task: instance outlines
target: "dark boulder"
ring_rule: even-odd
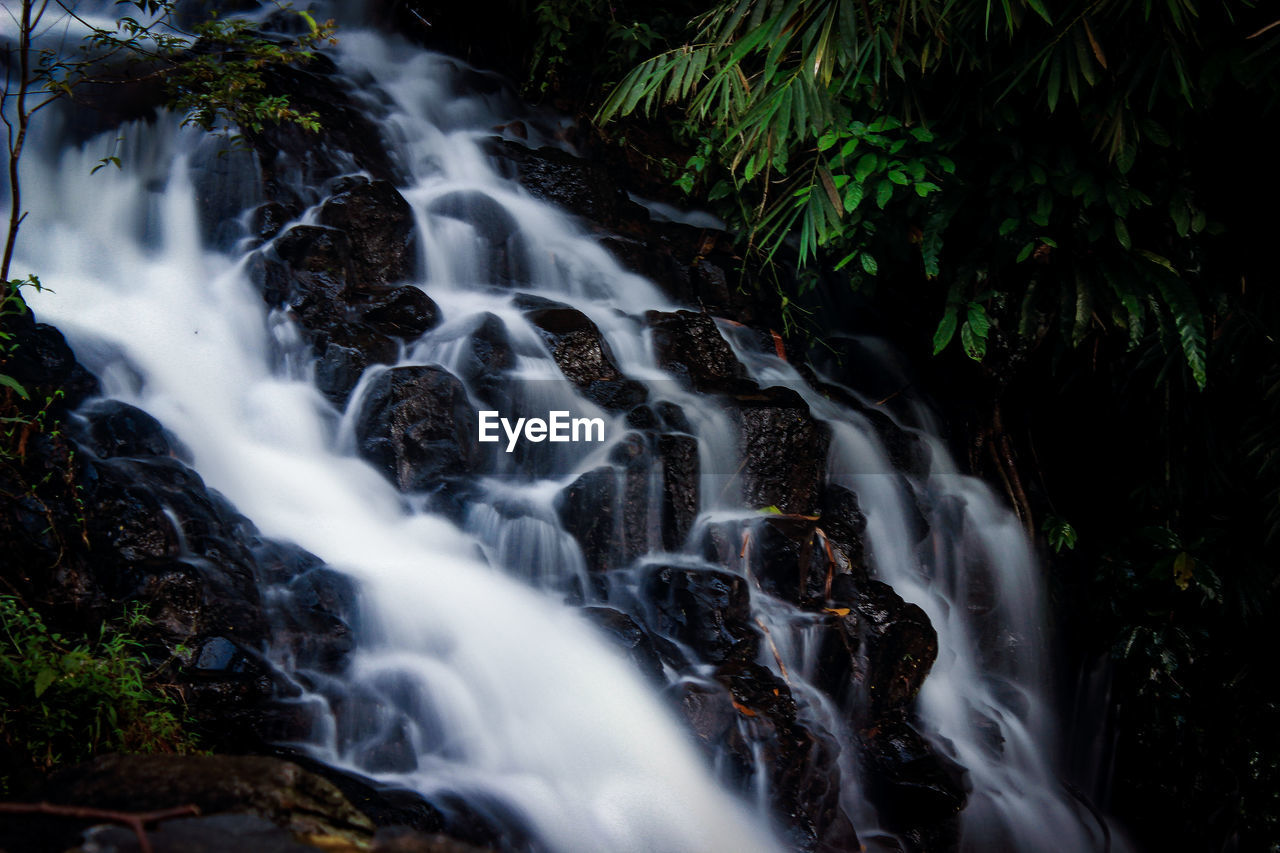
[[[618,472],[612,466],[601,466],[582,475],[560,492],[556,499],[556,509],[564,528],[578,543],[589,571],[602,572],[621,567],[627,563],[618,522],[620,512],[618,504],[619,481]]]
[[[735,765],[750,767],[752,774],[764,773],[774,813],[780,818],[792,849],[828,853],[859,848],[855,830],[840,806],[839,745],[831,735],[802,721],[789,684],[762,665],[737,657],[721,664],[715,671],[715,679],[727,689],[736,722],[722,746],[736,756]]]
[[[706,660],[723,662],[730,656],[752,658],[759,643],[759,634],[751,615],[750,597],[746,580],[741,576],[715,569],[672,566],[648,567],[641,583],[641,595],[652,609],[653,617],[650,622],[656,630],[689,647]]]
[[[274,240],[273,249],[279,261],[267,259],[262,272],[264,296],[269,305],[285,305],[296,315],[304,327],[313,330],[346,321],[345,294],[354,276],[350,241],[344,232],[331,228],[309,225],[296,225]]]
[[[653,344],[659,366],[674,374],[697,391],[716,393],[734,393],[752,390],[756,387],[747,378],[746,369],[736,358],[711,317],[707,314],[681,310],[673,313],[650,311],[644,316],[652,332]]]
[[[606,227],[615,227],[633,205],[602,164],[579,158],[562,150],[546,147],[534,149],[507,140],[493,139],[488,149],[532,195]]]
[[[763,517],[749,522],[716,522],[705,527],[702,548],[704,558],[744,573],[755,581],[764,592],[798,606],[821,609],[830,597],[832,584],[836,575],[846,570],[836,550],[812,517],[776,515]]]
[[[822,495],[819,521],[823,534],[837,551],[837,560],[842,556],[847,565],[847,571],[853,574],[860,580],[867,577],[866,518],[862,511],[856,494],[848,489],[834,484],[828,484]]]
[[[485,312],[469,334],[458,366],[459,376],[478,399],[500,410],[505,410],[510,404],[510,396],[505,389],[505,373],[515,366],[516,357],[504,323],[497,315]]]
[[[837,577],[832,589],[833,616],[823,637],[820,654],[821,686],[839,701],[844,694],[843,673],[851,673],[858,683],[865,704],[860,713],[872,719],[906,706],[917,694],[937,655],[937,635],[926,614],[917,605],[906,603],[888,585],[878,581],[857,582],[850,574]]]
[[[384,180],[372,181],[358,177],[344,179],[336,188],[337,192],[324,202],[317,216],[321,224],[339,229],[347,235],[351,247],[356,279],[362,286],[400,282],[408,278],[414,273],[416,244],[412,209],[392,184]]]
[[[625,652],[638,669],[656,684],[665,684],[662,663],[653,640],[633,618],[616,609],[600,606],[583,607],[583,614],[611,640]]]
[[[940,755],[908,721],[903,711],[877,721],[875,726],[859,732],[862,759],[868,771],[866,792],[888,828],[904,833],[915,842],[915,849],[948,849],[954,841],[957,828],[955,819],[967,801],[968,784],[963,770],[953,761]]]
[[[380,333],[412,341],[435,326],[439,319],[439,311],[434,301],[421,289],[412,285],[391,288],[366,288],[352,302],[357,308],[361,321]]]
[[[700,467],[697,441],[693,436],[667,433],[656,436],[656,456],[661,468],[661,537],[663,549],[674,552],[683,548],[698,514],[700,502]]]
[[[590,400],[607,409],[616,410],[628,409],[645,400],[648,393],[644,385],[623,375],[609,346],[594,323],[584,314],[576,309],[554,303],[546,307],[534,307],[525,312],[525,316],[545,342],[561,371]]]
[[[808,406],[798,393],[788,388],[770,387],[757,393],[737,395],[730,400],[730,412],[739,430],[739,456],[743,461],[739,472],[724,472],[728,477],[740,472],[741,493],[748,506],[760,509],[773,507],[784,514],[817,515],[830,440],[830,426],[813,418]]]
[[[167,456],[173,453],[173,440],[154,417],[134,406],[115,400],[102,400],[91,404],[80,412],[84,420],[78,426],[76,438],[102,459],[123,456]]]
[[[356,422],[356,439],[360,454],[380,468],[401,491],[431,491],[440,488],[443,479],[460,477],[470,473],[476,452],[476,416],[462,383],[445,369],[435,366],[390,368],[373,380],[365,393]]]
[[[518,233],[518,224],[509,212],[488,194],[472,190],[461,190],[447,193],[434,199],[427,208],[429,213],[454,219],[471,225],[482,239],[493,245],[502,245]]]
[[[79,364],[61,332],[51,325],[36,323],[30,311],[4,317],[5,331],[11,338],[5,352],[0,354],[0,372],[22,385],[31,400],[38,403],[49,400],[46,417],[56,416],[75,407],[99,390],[97,379]],[[0,389],[0,396],[14,393],[7,389]]]

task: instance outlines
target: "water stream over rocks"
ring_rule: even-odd
[[[40,320],[57,325],[101,388],[81,412],[81,443],[98,477],[148,505],[166,540],[101,533],[136,593],[160,600],[180,587],[214,602],[233,585],[261,611],[205,616],[195,666],[216,674],[245,659],[273,671],[257,692],[274,696],[276,736],[329,763],[423,795],[449,831],[508,849],[573,851],[930,850],[1101,851],[1107,830],[1055,782],[1053,715],[1046,694],[1043,594],[1032,553],[1014,518],[981,482],[959,474],[922,413],[884,408],[789,363],[761,308],[735,292],[725,236],[690,223],[650,220],[602,168],[564,151],[558,120],[530,113],[496,77],[369,31],[345,30],[335,61],[285,75],[297,105],[321,112],[322,135],[271,127],[235,151],[164,116],[69,145],[55,120],[22,165],[30,209],[14,269],[36,271],[52,290],[31,300]],[[600,418],[604,441],[477,441],[481,411],[510,418]],[[89,173],[121,132],[124,168]]]

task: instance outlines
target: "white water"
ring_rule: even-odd
[[[150,411],[192,451],[195,468],[268,535],[295,542],[360,581],[365,626],[347,685],[393,699],[386,726],[407,718],[416,769],[380,776],[422,790],[484,794],[516,812],[551,849],[569,851],[739,851],[771,849],[765,773],[757,772],[746,803],[723,789],[648,683],[551,591],[585,576],[581,558],[550,507],[557,490],[605,458],[601,446],[543,445],[535,477],[504,456],[462,528],[419,512],[352,451],[351,426],[311,386],[305,348],[290,320],[269,313],[244,273],[242,258],[204,246],[190,170],[213,163],[218,142],[175,130],[169,120],[126,129],[125,169],[89,174],[115,133],[59,154],[52,126],[24,163],[24,187],[30,210],[13,270],[37,272],[53,292],[32,300],[41,320],[58,324],[108,394]],[[935,442],[933,477],[910,486],[891,470],[870,428],[855,415],[804,387],[788,364],[737,348],[757,381],[795,386],[834,431],[829,476],[861,497],[877,574],[926,611],[939,633],[940,655],[920,697],[921,714],[969,771],[975,789],[964,821],[967,849],[1087,851],[1101,847],[1056,785],[1047,755],[1054,738],[1043,690],[1040,587],[1025,538],[981,483],[956,475]],[[491,288],[479,240],[469,225],[427,213],[433,200],[456,190],[483,190],[515,217],[529,252],[534,290],[575,305],[597,323],[628,376],[657,383],[682,406],[701,441],[703,517],[745,514],[719,475],[736,469],[728,420],[708,399],[672,391],[653,361],[638,315],[672,307],[653,284],[623,272],[564,216],[497,176],[477,144],[502,119],[483,98],[450,95],[449,62],[367,34],[344,33],[342,67],[370,75],[395,102],[386,126],[413,178],[401,191],[417,212],[425,287],[442,309],[443,324],[407,348],[403,364],[455,364],[460,336],[484,310],[501,318],[517,352],[526,405],[600,415],[563,380],[506,292]],[[309,696],[321,719],[314,751],[326,760],[368,771],[363,755],[380,731],[350,733],[319,694]],[[804,673],[804,638],[788,636],[795,611],[757,595],[779,652],[761,661]],[[932,553],[920,555],[907,534],[906,500],[957,509],[949,524],[935,511]],[[863,832],[876,830],[874,813],[861,802],[851,747],[842,758],[844,806]],[[820,726],[847,740],[838,711],[800,681],[794,685]],[[998,601],[980,621],[969,612],[968,585],[985,571]],[[508,520],[493,508],[498,499],[517,500],[530,511]],[[982,735],[993,724],[1005,742],[994,749]],[[625,430],[609,416],[611,441]],[[980,626],[1001,626],[994,641]]]

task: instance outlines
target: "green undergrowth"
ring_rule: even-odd
[[[153,753],[192,753],[199,747],[185,726],[186,710],[182,702],[154,682],[153,670],[139,635],[150,622],[139,604],[127,605],[118,618],[103,623],[94,637],[52,631],[39,614],[13,595],[0,596],[0,769],[0,793],[11,796],[57,766],[84,761],[98,754],[112,752]]]

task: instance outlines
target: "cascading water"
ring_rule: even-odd
[[[41,319],[58,324],[110,395],[150,411],[187,446],[199,473],[271,536],[297,543],[358,581],[362,613],[358,647],[341,676],[296,673],[316,725],[311,750],[324,760],[428,793],[455,793],[493,803],[549,850],[769,850],[780,844],[769,826],[769,760],[756,742],[747,770],[710,770],[655,689],[564,600],[606,602],[646,620],[639,584],[647,566],[705,566],[698,537],[713,526],[759,519],[731,487],[741,466],[731,420],[713,396],[692,393],[660,368],[642,314],[677,308],[651,282],[626,272],[569,218],[497,174],[482,144],[505,120],[484,97],[455,94],[457,63],[369,33],[345,32],[339,60],[346,75],[373,82],[388,104],[382,125],[408,178],[401,192],[413,208],[421,250],[421,285],[439,305],[442,323],[404,347],[398,366],[437,365],[465,378],[466,342],[486,322],[510,341],[511,362],[497,386],[466,379],[476,400],[495,393],[509,413],[564,411],[605,420],[605,442],[496,448],[445,519],[440,502],[401,494],[357,454],[361,414],[384,367],[368,368],[342,414],[314,387],[314,360],[293,318],[267,307],[253,284],[248,252],[216,247],[198,206],[216,172],[250,204],[245,176],[219,156],[223,141],[176,129],[171,119],[125,129],[124,169],[91,172],[115,133],[63,151],[54,126],[22,164],[30,209],[14,269],[37,271],[53,292],[32,300]],[[1055,783],[1048,755],[1053,736],[1041,672],[1042,601],[1029,546],[1015,523],[980,483],[957,474],[935,440],[931,474],[913,479],[895,471],[866,418],[810,388],[788,363],[753,344],[741,328],[720,325],[751,381],[794,388],[832,433],[826,479],[855,493],[866,515],[868,547],[875,574],[925,611],[938,632],[939,658],[919,697],[919,714],[944,751],[966,769],[973,789],[962,822],[965,849],[1088,851],[1104,845]],[[659,475],[644,480],[647,541],[631,548],[635,571],[618,571],[602,585],[564,523],[557,497],[580,476],[612,461],[629,428],[625,416],[585,398],[562,374],[528,315],[533,301],[496,284],[491,235],[456,214],[457,199],[478,199],[501,221],[509,262],[521,266],[518,290],[571,305],[593,322],[623,373],[684,413],[677,434],[697,438],[699,517],[686,542],[664,541]],[[863,795],[860,762],[840,700],[815,687],[815,616],[753,587],[752,616],[765,635],[757,660],[790,685],[802,722],[836,744],[840,806],[866,842],[894,843]],[[681,675],[665,662],[665,675],[692,684],[712,671],[686,643],[665,639],[692,662]],[[929,517],[928,549],[917,548],[908,510],[919,503]],[[378,712],[352,717],[340,697],[376,696]]]

